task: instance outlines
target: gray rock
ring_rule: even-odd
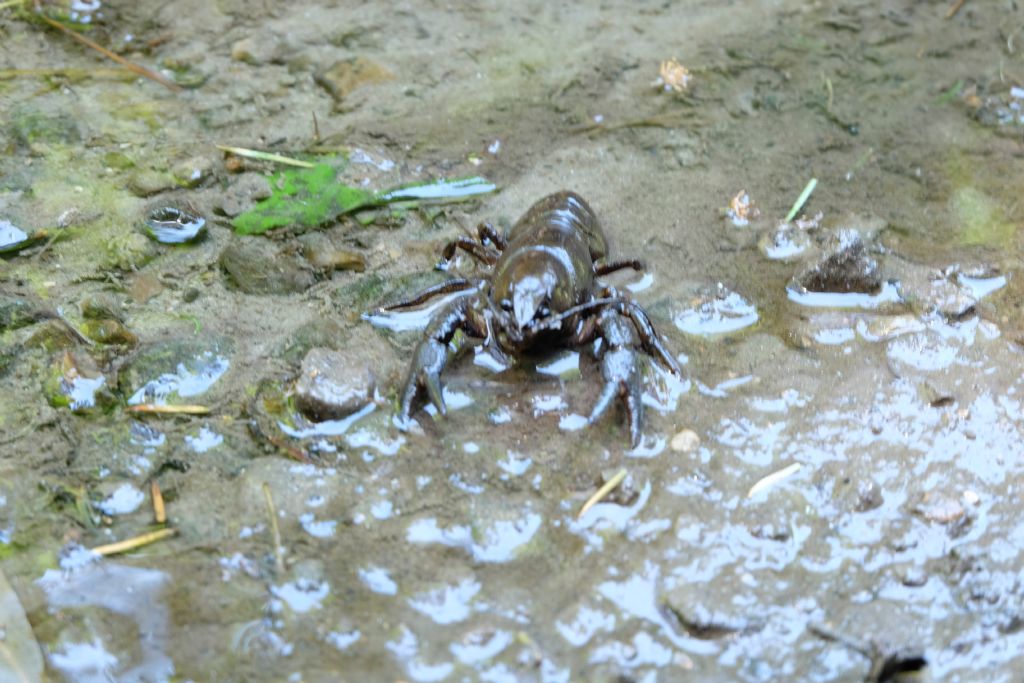
[[[200,156],[196,156],[177,163],[171,171],[177,183],[184,187],[191,188],[198,186],[213,175],[214,169],[214,161],[208,157]]]
[[[853,228],[843,228],[836,231],[826,239],[823,256],[816,264],[797,277],[798,284],[807,291],[820,292],[846,293],[853,292],[869,294],[877,293],[881,287],[882,280],[877,261],[871,257],[860,233]]]
[[[213,200],[215,211],[229,217],[234,217],[253,206],[257,201],[269,197],[271,193],[267,178],[257,173],[244,173],[237,177],[226,191],[217,193]]]
[[[388,81],[394,79],[394,74],[385,67],[371,60],[361,57],[339,61],[316,72],[314,76],[314,81],[328,92],[337,102],[341,102],[353,91],[364,86]]]
[[[226,273],[230,284],[241,291],[252,294],[282,294],[303,292],[314,283],[315,279],[307,264],[300,256],[281,249],[278,245],[263,238],[235,238],[221,253],[220,264]]]
[[[165,172],[143,169],[134,171],[129,177],[127,182],[129,190],[138,197],[147,197],[176,188],[177,184],[173,176]]]
[[[276,35],[265,33],[245,37],[232,44],[230,53],[233,60],[253,65],[259,65],[279,61],[283,54],[283,45]]]
[[[297,407],[309,417],[318,421],[342,418],[358,410],[372,401],[376,382],[367,360],[366,354],[359,348],[336,350],[314,347],[305,357],[295,386],[294,395]]]
[[[357,272],[363,272],[366,268],[366,260],[362,253],[346,248],[338,243],[337,239],[327,234],[318,231],[304,234],[298,237],[298,241],[303,244],[303,254],[307,261],[316,269],[328,273],[338,270],[353,270]]]

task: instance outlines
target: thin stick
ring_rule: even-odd
[[[95,342],[83,334],[65,315],[59,306],[55,310],[57,317],[75,336],[80,341],[88,346],[95,346]]]
[[[621,469],[594,493],[584,504],[577,515],[577,519],[581,519],[591,508],[602,500],[618,486],[627,477],[627,469]]]
[[[262,151],[239,147],[220,145],[215,145],[216,148],[240,156],[253,159],[273,162],[305,168],[312,168],[316,166],[312,163],[276,154]]]
[[[313,458],[304,450],[298,446],[294,446],[286,442],[283,438],[270,434],[264,434],[264,436],[270,444],[278,448],[286,453],[293,459],[302,463],[314,463]]]
[[[791,221],[803,207],[810,197],[814,190],[818,182],[816,178],[812,178],[807,184],[799,197],[790,210],[784,220],[787,223]]]
[[[206,415],[210,413],[210,408],[206,406],[188,404],[174,405],[139,404],[137,405],[128,406],[127,411],[133,413],[167,415],[183,414],[192,415]]]
[[[164,528],[115,543],[99,546],[92,549],[92,552],[104,556],[122,553],[142,547],[153,543],[176,534],[177,530],[173,528]]]
[[[962,8],[966,1],[967,0],[956,0],[947,12],[944,19],[950,19],[956,15],[958,11]]]
[[[1014,51],[1013,41],[1015,36],[1024,28],[1024,23],[1009,34],[1006,41],[1007,47],[1008,52],[1012,54]]]
[[[103,47],[86,37],[73,31],[54,20],[42,14],[36,14],[43,22],[63,32],[83,44],[99,52],[108,58],[120,64],[132,72],[161,84],[174,92],[181,92],[181,87],[159,74],[139,65],[135,64]]]
[[[155,522],[158,524],[164,524],[166,521],[166,513],[164,501],[158,482],[155,479],[151,481],[151,496],[153,505]]]
[[[791,476],[800,470],[803,465],[800,463],[794,463],[784,468],[766,476],[761,479],[752,486],[748,492],[747,498],[752,498],[758,493],[771,487],[783,480]]]
[[[277,519],[277,513],[274,504],[270,488],[268,483],[264,482],[262,486],[265,498],[269,516],[274,547],[275,567],[278,575],[283,575],[285,570],[280,532]]]
[[[87,69],[70,67],[52,68],[0,69],[0,80],[10,80],[25,77],[41,77],[60,76],[72,80],[88,78],[106,78],[122,80],[134,80],[137,76],[123,69],[112,68],[108,69]]]

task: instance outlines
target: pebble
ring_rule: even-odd
[[[238,238],[230,242],[221,253],[220,264],[228,276],[229,283],[239,290],[251,294],[285,294],[306,291],[314,282],[315,278],[308,265],[301,257],[283,250],[270,241],[262,238]]]
[[[676,452],[687,453],[694,451],[700,445],[700,439],[695,431],[688,429],[683,429],[672,437],[670,444],[671,449]]]
[[[375,378],[361,349],[337,350],[313,348],[307,354],[303,361],[294,392],[297,407],[308,416],[319,421],[344,418],[371,402],[375,387]]]
[[[340,102],[356,89],[365,85],[383,82],[394,79],[394,75],[385,67],[371,60],[361,57],[339,61],[317,72],[314,76],[314,81],[328,92],[336,102]]]

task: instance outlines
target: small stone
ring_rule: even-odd
[[[132,230],[115,235],[106,242],[107,258],[101,267],[125,271],[137,271],[160,254],[159,247],[152,241],[138,231]]]
[[[902,335],[924,331],[927,327],[918,317],[909,314],[889,316],[873,316],[865,318],[865,330],[871,341],[883,341],[895,338]]]
[[[884,500],[878,485],[873,481],[864,479],[858,482],[857,489],[857,501],[855,505],[855,510],[859,512],[864,512],[876,509],[882,505]]]
[[[870,257],[867,247],[861,235],[855,229],[845,228],[836,231],[826,241],[824,255],[818,263],[797,277],[798,284],[807,291],[816,292],[847,293],[853,292],[869,294],[877,293],[881,288],[882,280],[877,261]]]
[[[147,197],[176,188],[176,184],[174,179],[170,174],[152,170],[146,170],[144,169],[133,172],[127,182],[129,190],[138,197]]]
[[[148,273],[137,273],[131,278],[128,292],[131,299],[137,303],[144,303],[159,294],[164,290],[164,285],[155,275]]]
[[[696,450],[700,443],[700,438],[695,431],[688,429],[684,429],[674,435],[670,442],[670,446],[673,451],[684,453],[688,453]]]
[[[225,170],[233,174],[240,173],[246,169],[246,165],[244,157],[234,154],[230,154],[225,157],[224,164]]]
[[[233,60],[253,65],[259,65],[280,59],[282,45],[278,38],[272,35],[260,35],[247,37],[235,42],[231,47],[230,55]]]
[[[238,176],[223,193],[219,194],[215,201],[219,200],[219,204],[214,205],[215,210],[225,216],[234,217],[250,208],[258,201],[271,195],[270,188],[266,178],[258,173],[247,173]]]
[[[355,58],[336,62],[330,66],[317,72],[314,76],[314,81],[328,92],[336,102],[340,102],[356,89],[365,85],[385,82],[394,78],[394,74],[382,65],[362,57]]]
[[[967,505],[975,506],[980,503],[980,496],[974,491],[969,489],[962,492],[962,498]]]
[[[901,578],[901,582],[904,586],[911,587],[919,587],[923,586],[927,583],[928,577],[927,573],[920,567],[916,566],[911,566],[904,571]]]
[[[82,332],[90,339],[100,344],[112,345],[135,346],[139,339],[119,321],[115,319],[89,319],[82,324]]]
[[[171,174],[180,185],[189,188],[194,188],[212,176],[214,164],[208,157],[197,156],[178,163],[174,167]]]
[[[957,522],[967,514],[963,506],[957,498],[943,494],[928,492],[922,496],[920,503],[916,506],[915,511],[922,515],[925,519],[942,524],[952,524]]]
[[[811,241],[806,231],[801,230],[795,225],[791,223],[781,223],[774,229],[763,235],[758,241],[758,247],[767,258],[774,260],[786,261],[802,255],[810,247]]]
[[[299,237],[299,241],[303,243],[303,254],[307,261],[315,268],[329,273],[335,270],[352,270],[358,272],[365,272],[366,264],[365,257],[359,252],[337,246],[328,236],[320,232],[312,232]]]
[[[297,407],[310,418],[320,421],[344,418],[372,401],[375,387],[375,378],[367,364],[365,356],[359,349],[337,350],[314,348],[305,356],[295,387],[294,394]]]
[[[973,315],[979,300],[966,289],[953,281],[943,279],[933,283],[932,290],[928,298],[929,302],[933,302],[937,311],[949,321],[958,321]]]
[[[229,283],[241,291],[252,294],[285,294],[305,291],[314,283],[315,279],[307,264],[299,256],[283,250],[268,240],[261,238],[239,238],[230,242],[221,253],[220,264],[228,276]]]
[[[24,341],[23,346],[27,348],[40,348],[50,353],[57,351],[75,348],[79,342],[78,337],[62,321],[50,320],[39,325],[28,339]]]

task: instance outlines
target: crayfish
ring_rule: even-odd
[[[389,312],[418,306],[437,296],[466,291],[434,315],[415,351],[400,399],[399,423],[407,425],[420,389],[443,416],[446,412],[440,377],[447,363],[449,344],[459,329],[468,337],[482,339],[490,353],[505,363],[508,357],[594,343],[605,385],[587,421],[591,425],[604,414],[617,396],[622,398],[628,418],[632,446],[640,443],[643,419],[641,375],[636,352],[640,348],[677,376],[683,375],[675,358],[669,353],[644,310],[630,298],[598,282],[596,278],[626,268],[644,270],[640,260],[607,261],[608,243],[597,217],[581,196],[564,190],[537,201],[504,236],[487,222],[479,225],[475,241],[466,235],[447,244],[438,267],[445,271],[460,248],[489,269],[484,277],[450,279],[402,301],[382,307]]]

